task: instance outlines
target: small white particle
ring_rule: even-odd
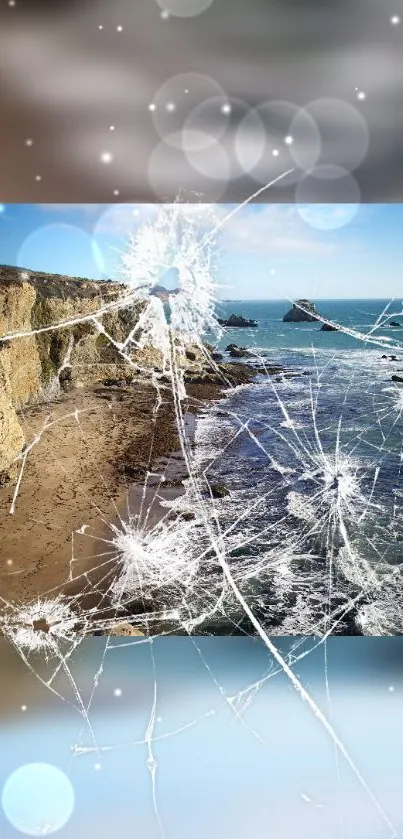
[[[166,106],[166,110],[169,112],[173,112],[175,109],[175,104],[172,102],[168,102]]]
[[[293,142],[293,137],[291,135],[287,135],[284,140],[284,141],[287,145],[291,145]]]
[[[28,146],[32,146],[34,142],[32,138],[27,138],[25,141],[25,145]]]
[[[121,193],[120,192],[118,189],[115,189],[113,192],[114,195],[117,196]]]
[[[185,89],[184,93],[187,94],[189,93],[189,89]]]
[[[9,7],[15,7],[16,5],[16,0],[8,0],[8,3]]]
[[[101,764],[99,763],[95,763],[94,765],[94,769],[97,771],[101,770]]]
[[[103,25],[99,25],[98,29],[99,27],[99,30],[103,30]]]
[[[38,175],[35,176],[35,180],[37,181],[41,181],[42,180],[42,176],[38,174]]]
[[[122,690],[120,688],[116,688],[114,691],[114,696],[119,698],[120,697],[122,696]]]
[[[161,11],[161,15],[160,15],[162,19],[166,20],[170,18],[170,14],[169,10],[165,9]]]
[[[390,23],[395,26],[400,24],[400,17],[397,15],[393,15],[390,19]]]
[[[362,101],[366,99],[366,96],[365,92],[361,91],[357,93],[357,99]]]
[[[8,559],[6,562],[7,566],[11,566],[13,565],[13,561],[12,559]]]
[[[119,24],[116,28],[118,32],[122,32],[123,31],[123,27],[120,25]]]
[[[113,155],[108,151],[102,153],[100,158],[102,163],[107,164],[111,163],[113,159]]]
[[[394,686],[389,686],[389,688],[388,689],[390,693],[393,693],[395,689]]]
[[[221,112],[226,115],[231,113],[231,106],[228,102],[221,107]]]
[[[273,156],[277,157],[279,155],[279,151],[276,149],[274,149],[272,153]]]
[[[151,103],[148,107],[149,111],[154,112],[156,109],[156,107],[154,103]]]
[[[114,131],[115,129],[115,127],[116,126],[112,125],[108,128],[110,128],[110,131]]]
[[[25,704],[21,706],[21,711],[23,712],[27,711],[27,707]]]

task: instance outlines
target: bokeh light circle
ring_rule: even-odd
[[[202,102],[194,108],[186,119],[183,128],[181,145],[185,151],[190,153],[199,151],[215,144],[224,134],[228,126],[231,112],[231,106],[227,96],[218,96],[206,100]]]
[[[194,17],[204,12],[213,4],[214,0],[156,0],[159,6],[163,12],[179,17]]]
[[[198,162],[199,170],[196,169],[194,164],[197,159],[197,153],[192,154],[192,162],[191,164],[184,153],[164,143],[160,143],[151,153],[148,164],[148,177],[151,188],[158,199],[168,203],[175,201],[180,194],[189,201],[203,200],[213,203],[221,199],[227,188],[227,184],[224,179],[214,179],[200,174],[200,166],[207,166],[205,152],[200,152]]]
[[[298,184],[295,191],[295,199],[299,215],[305,222],[315,229],[325,231],[337,230],[349,224],[356,216],[360,207],[360,189],[354,177],[346,171],[339,168],[338,177],[327,181],[322,172],[318,178],[317,170]]]
[[[338,166],[347,171],[352,172],[361,164],[367,153],[369,145],[369,133],[367,124],[361,113],[351,104],[335,98],[323,98],[310,102],[304,109],[312,118],[316,124],[320,137],[320,154],[316,160],[317,165],[327,165]],[[302,113],[296,115],[290,128],[290,134],[299,132],[303,118]]]
[[[18,266],[34,271],[43,271],[43,253],[47,255],[46,262],[48,272],[71,276],[78,276],[99,279],[104,272],[105,266],[101,251],[94,245],[91,235],[78,226],[64,223],[54,223],[49,225],[41,226],[27,236],[22,244],[17,257]]]
[[[64,827],[69,820],[74,810],[75,798],[74,790],[68,777],[58,768],[45,763],[32,763],[21,766],[11,774],[4,785],[1,802],[4,813],[11,825],[25,835],[36,836],[52,834]]]
[[[191,166],[205,177],[211,179],[221,181],[228,183],[230,176],[230,165],[229,156],[225,149],[217,142],[214,145],[197,152],[190,152],[186,151],[186,157]]]
[[[283,186],[298,182],[301,177],[301,170],[308,172],[313,169],[320,155],[320,136],[314,120],[307,111],[290,102],[282,101],[268,101],[249,111],[239,126],[236,139],[236,155],[244,171],[250,174],[252,178],[262,185],[288,169],[295,168],[294,172],[281,182]]]
[[[226,119],[225,114],[221,114],[218,105],[221,101],[223,107],[227,101],[224,89],[215,80],[203,74],[190,72],[177,75],[167,80],[156,93],[150,106],[154,126],[161,139],[175,148],[183,149],[185,125],[190,132],[194,127],[198,130],[202,127],[205,135],[204,144],[211,145],[221,136],[223,125],[225,131]],[[188,139],[188,149],[196,152],[199,148],[190,147],[192,140],[191,135]],[[208,122],[211,123],[206,131]],[[203,119],[203,126],[199,125]]]

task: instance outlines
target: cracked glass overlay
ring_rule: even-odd
[[[235,632],[261,635],[400,634],[402,626],[400,543],[402,539],[401,492],[401,417],[403,406],[401,377],[394,375],[385,383],[385,370],[395,372],[401,332],[383,329],[403,316],[401,303],[391,301],[362,329],[319,317],[328,330],[341,332],[350,341],[347,351],[320,350],[317,346],[288,350],[288,367],[283,367],[281,347],[271,351],[254,345],[260,332],[248,329],[250,343],[246,361],[256,378],[255,384],[232,384],[229,371],[214,359],[227,333],[217,319],[215,267],[220,254],[219,233],[244,205],[237,205],[219,220],[204,214],[201,226],[197,207],[179,203],[160,208],[155,219],[139,226],[131,236],[121,262],[122,294],[93,312],[30,331],[2,335],[3,345],[23,337],[89,325],[116,351],[133,373],[131,387],[146,379],[153,387],[152,425],[156,428],[166,399],[172,407],[186,478],[178,482],[184,490],[168,501],[163,492],[177,453],[166,459],[155,472],[149,465],[140,481],[140,498],[135,510],[117,510],[113,521],[104,521],[106,532],[98,542],[91,566],[82,571],[75,551],[95,538],[85,520],[72,534],[69,578],[60,586],[21,604],[1,599],[1,630],[27,657],[38,650],[58,656],[60,645],[74,650],[78,636],[113,631],[121,623],[145,634],[231,634]],[[216,411],[207,412],[200,401],[201,421],[188,423],[186,366],[194,354],[224,390]],[[30,453],[52,427],[67,416],[53,417],[51,411],[40,429],[24,446],[13,465],[18,467],[9,511],[11,528]],[[108,312],[133,310],[139,315],[123,340],[114,339],[103,321]],[[165,302],[149,292],[173,271],[177,287]],[[63,372],[70,367],[72,341],[47,389],[57,397]],[[84,607],[83,597],[95,588],[102,594],[101,604]],[[253,479],[238,463],[245,453],[254,470]],[[143,360],[149,348],[159,354],[159,366]],[[80,427],[80,411],[77,407],[67,415]],[[299,310],[309,315],[309,302],[299,301]],[[156,517],[150,514],[156,501],[163,513]]]
[[[1,599],[1,630],[31,674],[52,695],[81,717],[82,731],[72,749],[72,759],[90,754],[97,772],[102,766],[103,753],[123,749],[116,741],[100,742],[92,714],[111,659],[122,649],[147,650],[152,690],[144,735],[126,745],[144,747],[155,823],[160,836],[166,835],[158,793],[158,762],[156,755],[159,691],[155,635],[184,634],[193,653],[239,726],[263,687],[279,674],[302,701],[333,747],[335,763],[347,766],[387,836],[398,836],[398,829],[333,723],[328,689],[326,710],[298,674],[296,666],[318,648],[323,653],[325,682],[327,686],[327,645],[332,634],[401,634],[399,543],[401,539],[400,487],[402,394],[398,380],[380,391],[375,373],[381,350],[400,351],[399,337],[381,332],[386,321],[403,317],[402,306],[392,300],[364,330],[320,317],[320,321],[345,334],[357,349],[353,356],[318,351],[313,344],[291,369],[282,367],[257,345],[249,348],[248,360],[258,378],[254,384],[233,385],[213,356],[226,334],[216,316],[215,259],[219,253],[219,232],[241,207],[236,207],[201,233],[196,211],[181,203],[160,208],[157,218],[132,234],[122,260],[123,295],[98,311],[44,328],[51,332],[87,321],[116,349],[137,377],[147,376],[154,389],[154,424],[168,394],[173,407],[183,463],[186,467],[185,491],[169,502],[161,494],[171,460],[159,471],[146,471],[138,509],[109,523],[103,551],[94,555],[92,569],[76,573],[76,541],[92,539],[86,522],[72,534],[69,584],[75,584],[75,594],[67,595],[63,586],[22,604]],[[203,651],[204,635],[251,635],[264,651],[266,662],[264,672],[233,692],[226,692]],[[218,402],[220,432],[206,439],[204,427],[218,420],[213,411],[196,431],[196,453],[187,423],[185,360],[195,349],[209,370],[222,380],[225,397]],[[240,441],[246,441],[252,454],[256,479],[253,494],[241,481],[226,497],[216,497],[217,480],[224,480]],[[124,340],[115,340],[102,322],[107,311],[133,307],[141,314]],[[18,469],[9,512],[14,515],[31,451],[54,421],[51,416],[16,459]],[[338,419],[329,422],[328,403],[334,396],[335,360],[349,376],[349,384],[337,401]],[[173,270],[177,287],[166,302],[149,293],[155,285]],[[161,737],[175,737],[215,715],[212,709],[187,719]],[[45,835],[58,830],[57,817],[23,828],[29,835]],[[139,353],[150,347],[159,350],[163,367],[138,363]],[[95,570],[102,603],[86,608],[82,601],[94,588],[90,571]],[[350,399],[359,396],[361,424],[357,433],[351,431]],[[108,636],[96,639],[96,661],[91,668],[82,648],[95,633]],[[250,387],[257,400],[256,413],[246,414],[242,397]],[[163,513],[154,524],[149,522],[152,505],[160,493]],[[61,372],[70,365],[70,344],[52,385],[57,394]],[[272,408],[270,421],[257,409],[269,400]],[[2,342],[13,342],[27,333],[3,334]],[[277,636],[294,636],[285,653]],[[315,800],[303,789],[299,796],[308,805]],[[309,301],[300,301],[299,309],[309,315]],[[124,696],[119,684],[113,690],[114,700]],[[256,517],[263,508],[266,516],[264,528]],[[86,675],[76,668],[82,654]],[[126,634],[139,634],[135,640],[122,637]],[[73,417],[80,424],[78,408]]]
[[[258,638],[87,638],[63,664],[57,675],[41,658],[43,685],[25,668],[15,649],[2,640],[0,647],[2,671],[11,678],[13,689],[3,700],[1,729],[4,748],[0,764],[3,785],[0,816],[3,836],[9,839],[18,831],[24,835],[83,837],[90,823],[103,839],[114,828],[126,834],[134,828],[151,837],[195,835],[242,836],[248,826],[258,837],[266,835],[268,817],[278,836],[287,836],[297,826],[302,836],[354,837],[358,833],[388,837],[401,835],[400,779],[401,748],[394,733],[401,723],[400,639],[359,639],[281,638],[271,646]]]

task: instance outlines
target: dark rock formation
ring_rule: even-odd
[[[231,314],[228,320],[218,319],[218,323],[222,326],[229,327],[238,327],[242,328],[249,327],[258,327],[258,322],[255,320],[250,320],[243,317],[239,315]]]
[[[291,309],[283,316],[283,322],[314,322],[320,320],[320,318],[316,310],[315,304],[308,300],[304,299],[300,299],[294,303]]]
[[[179,519],[185,521],[185,522],[192,521],[196,519],[196,515],[194,512],[186,511],[178,511],[172,514],[171,514],[173,518]]]
[[[180,290],[176,289],[170,291],[161,285],[155,285],[150,291],[150,296],[155,296],[162,300],[162,302],[167,303],[171,295],[176,295]]]
[[[211,484],[210,487],[210,491],[213,498],[222,498],[226,497],[231,494],[230,493],[228,489],[224,485],[218,484]]]
[[[244,347],[240,347],[236,344],[232,344],[227,347],[227,350],[232,358],[241,358],[246,357],[251,355],[250,351]]]
[[[395,374],[396,375],[392,375],[391,380],[395,382],[403,382],[403,377]]]
[[[329,332],[339,331],[339,328],[330,324],[324,322],[320,329],[320,331],[331,331]]]

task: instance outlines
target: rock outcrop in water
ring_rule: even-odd
[[[229,352],[230,356],[234,358],[239,358],[246,357],[251,355],[250,351],[244,347],[240,347],[235,344],[231,344],[226,347],[226,351]]]
[[[321,319],[316,309],[315,304],[308,300],[304,299],[300,299],[294,303],[292,307],[283,317],[283,322],[315,322]]]
[[[339,328],[331,324],[325,323],[324,322],[320,329],[320,331],[328,331],[332,332],[339,331]]]
[[[233,328],[237,328],[258,327],[258,321],[254,320],[247,319],[239,315],[231,314],[227,320],[222,319],[218,319],[218,322],[221,326]]]

